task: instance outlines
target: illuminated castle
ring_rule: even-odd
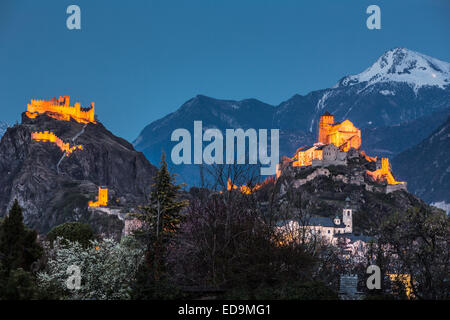
[[[380,159],[377,159],[377,169],[376,171],[372,171],[366,170],[367,174],[371,176],[375,181],[388,181],[386,182],[390,185],[404,184],[401,182],[396,181],[391,172],[391,168],[390,167],[388,158],[381,158],[381,166],[380,163]]]
[[[346,120],[339,123],[335,123],[334,118],[328,111],[320,118],[318,138],[318,143],[327,145],[332,143],[336,146],[342,151],[347,152],[352,148],[359,149],[361,145],[361,131],[353,125],[352,121]]]
[[[282,168],[285,167],[286,163],[290,163],[294,167],[304,167],[308,166],[321,167],[332,165],[346,165],[349,151],[352,149],[356,150],[370,162],[376,162],[376,170],[372,171],[366,170],[367,174],[374,180],[380,182],[387,182],[391,189],[395,186],[402,187],[406,187],[406,183],[396,181],[392,174],[388,158],[378,159],[374,157],[367,156],[364,151],[360,150],[361,146],[361,133],[360,129],[356,128],[351,121],[335,122],[334,118],[329,112],[325,112],[325,114],[320,118],[318,130],[318,141],[311,146],[300,147],[292,159],[286,157],[283,161],[277,168],[277,178],[281,175]]]
[[[313,160],[318,160],[337,161],[337,164],[344,164],[339,162],[344,160],[346,152],[353,148],[358,150],[361,146],[361,131],[353,125],[351,121],[347,120],[336,123],[333,116],[327,111],[320,119],[318,134],[318,142],[311,146],[298,149],[294,158],[296,160],[292,165],[296,167],[308,166],[313,165]]]
[[[52,132],[46,131],[42,132],[33,132],[31,135],[32,140],[43,142],[49,142],[54,144],[59,147],[61,151],[65,152],[66,156],[68,156],[78,149],[83,151],[83,147],[81,145],[75,146],[70,147],[70,143],[65,143],[58,137]]]
[[[107,206],[108,204],[108,189],[105,187],[99,187],[98,192],[98,199],[96,202],[90,201],[89,202],[89,207],[96,207]]]
[[[40,114],[46,114],[54,118],[59,120],[70,121],[71,118],[78,122],[83,123],[95,123],[95,107],[94,102],[91,102],[90,108],[86,109],[82,108],[81,107],[80,103],[76,102],[74,106],[70,106],[70,96],[60,96],[59,99],[55,98],[55,97],[48,101],[44,100],[31,100],[31,103],[27,105],[27,110],[26,115],[30,118],[36,118]]]

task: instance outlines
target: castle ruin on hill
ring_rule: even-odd
[[[83,123],[95,123],[95,105],[92,101],[89,109],[82,108],[80,103],[78,101],[74,106],[70,106],[70,96],[60,96],[58,100],[55,96],[50,100],[36,100],[32,99],[30,103],[27,107],[26,115],[30,118],[36,118],[40,114],[46,114],[56,119],[60,120],[69,121],[73,119],[78,122]]]
[[[38,100],[32,99],[30,103],[27,106],[26,116],[31,119],[36,119],[40,114],[45,114],[55,119],[63,121],[71,121],[72,119],[80,123],[84,123],[86,125],[90,123],[95,123],[95,107],[94,102],[91,102],[91,106],[87,109],[81,108],[81,104],[77,102],[74,106],[70,106],[70,96],[60,96],[58,100],[55,96],[50,100]],[[46,131],[40,132],[31,132],[31,140],[39,142],[49,142],[54,144],[68,157],[76,150],[83,150],[83,146],[79,145],[71,146],[52,132]],[[88,207],[95,208],[108,206],[108,187],[99,187],[97,201],[89,201]],[[76,137],[71,140],[74,141],[78,136],[84,132],[84,128]]]

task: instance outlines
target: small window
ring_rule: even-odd
[[[330,230],[328,230],[328,234],[330,234]]]

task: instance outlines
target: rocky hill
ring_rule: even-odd
[[[43,233],[55,226],[68,221],[80,221],[90,223],[98,232],[108,235],[118,236],[122,232],[123,222],[119,217],[138,205],[144,203],[150,191],[156,169],[141,153],[136,151],[131,144],[108,131],[100,122],[85,124],[74,121],[61,121],[43,114],[32,120],[23,113],[22,123],[8,128],[0,143],[0,216],[4,216],[12,202],[17,198],[24,211],[25,223]],[[32,140],[32,132],[50,131],[64,142],[71,146],[82,146],[67,156],[55,143]],[[108,187],[109,199],[108,208],[88,209],[88,202],[96,199],[99,185]]]
[[[281,176],[274,182],[265,185],[256,192],[260,201],[271,201],[271,193],[275,194],[275,206],[283,220],[287,217],[282,215],[301,214],[323,216],[332,218],[340,212],[346,203],[346,198],[350,199],[351,204],[356,213],[354,223],[357,231],[370,235],[371,227],[379,225],[383,219],[397,211],[405,211],[412,207],[429,206],[423,200],[403,189],[391,191],[386,183],[374,181],[365,171],[375,171],[375,162],[367,161],[361,153],[352,148],[346,165],[332,165],[324,167],[295,167],[289,166],[283,169]]]

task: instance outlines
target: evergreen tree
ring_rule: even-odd
[[[146,248],[145,259],[145,271],[150,277],[150,281],[159,281],[165,272],[165,259],[168,247],[178,229],[182,219],[181,210],[187,205],[186,201],[177,201],[178,190],[182,188],[174,182],[174,175],[170,175],[165,158],[165,154],[162,154],[161,165],[156,176],[156,180],[150,195],[149,204],[141,208],[141,213],[131,215],[142,221],[142,228],[135,232],[135,236],[143,240]]]
[[[0,256],[2,260],[3,269],[8,274],[10,270],[21,268],[26,271],[30,271],[32,263],[40,257],[42,253],[42,249],[36,241],[37,237],[37,233],[34,231],[26,228],[23,223],[23,216],[21,208],[16,199],[7,217],[5,217],[0,229]]]
[[[11,299],[30,298],[35,290],[34,276],[31,274],[32,264],[41,257],[43,249],[37,242],[37,233],[25,227],[23,223],[23,216],[21,208],[16,199],[9,213],[0,226],[0,298],[7,299]]]

